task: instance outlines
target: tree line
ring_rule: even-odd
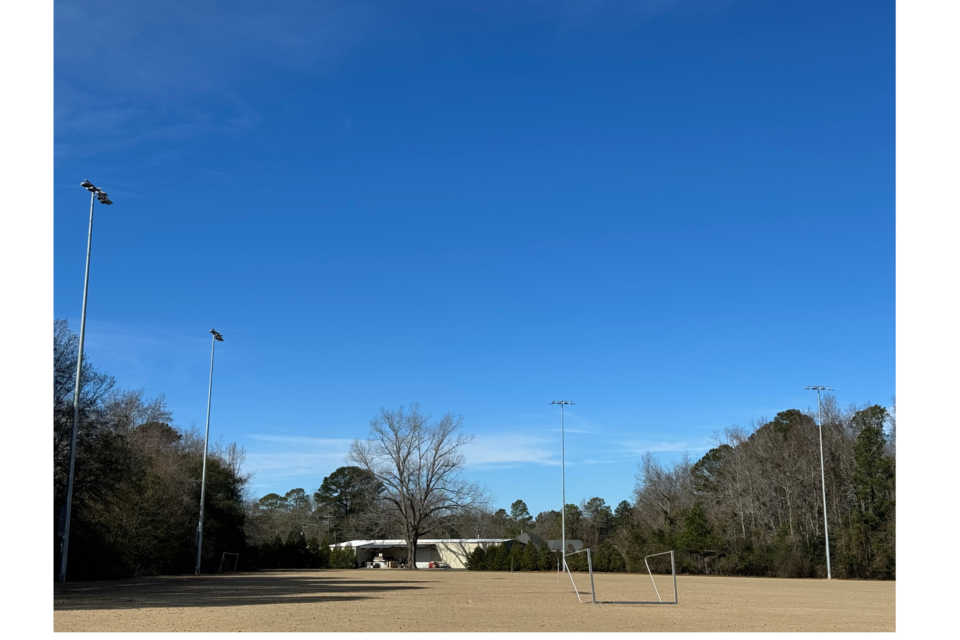
[[[675,549],[679,572],[753,576],[826,577],[826,565],[818,429],[813,416],[793,408],[744,428],[730,427],[718,439],[717,445],[695,462],[686,457],[668,466],[647,453],[639,463],[631,500],[621,500],[614,508],[599,496],[564,506],[567,538],[580,540],[591,549],[595,571],[645,571],[643,556]],[[895,575],[895,416],[879,405],[839,409],[831,396],[822,405],[824,462],[833,575],[842,578],[894,579]],[[384,489],[373,472],[356,466],[339,468],[310,499],[301,488],[284,495],[265,496],[253,511],[279,531],[283,522],[307,523],[318,539],[404,538],[404,524],[397,504],[379,499]],[[534,518],[523,500],[517,500],[507,509],[492,510],[479,501],[468,509],[452,509],[430,520],[431,536],[461,538],[514,538],[525,532],[553,540],[561,538],[560,510],[541,511]],[[468,567],[477,570],[554,570],[558,555],[536,545],[512,544],[475,551]],[[571,570],[586,570],[586,557],[582,554],[567,558]],[[273,513],[276,504],[287,505]]]
[[[162,395],[149,400],[142,391],[117,389],[114,378],[96,369],[85,357],[81,373],[81,383],[67,580],[118,578],[138,575],[192,573],[195,559],[204,436],[200,431],[176,427]],[[248,477],[241,471],[245,452],[235,444],[213,443],[208,454],[207,487],[202,563],[205,570],[215,570],[223,552],[242,552],[245,545],[244,491]],[[54,321],[54,383],[53,387],[54,457],[54,565],[56,573],[61,546],[73,415],[73,398],[79,341],[64,319]]]
[[[826,577],[826,538],[824,533],[819,430],[812,415],[793,409],[778,413],[773,420],[761,419],[747,428],[727,428],[716,446],[695,462],[686,457],[672,465],[663,465],[648,453],[640,460],[632,501],[622,501],[613,510],[599,497],[564,506],[568,539],[582,539],[610,570],[642,571],[645,555],[673,549],[678,552],[678,572],[736,575],[792,577]],[[895,579],[895,415],[878,405],[841,410],[830,396],[823,405],[823,448],[832,574],[838,578]],[[531,518],[524,501],[515,501],[509,513],[502,509],[490,515],[493,536],[512,536],[523,529],[554,540],[559,537],[560,511],[545,511]],[[497,570],[505,570],[504,561],[495,561]],[[581,563],[581,556],[573,556],[569,564]]]
[[[407,540],[409,557],[420,538],[514,538],[526,532],[550,540],[560,539],[560,511],[546,510],[533,517],[523,500],[514,500],[509,509],[491,509],[491,498],[482,486],[465,480],[463,417],[448,413],[436,421],[414,404],[408,409],[382,410],[371,420],[368,438],[354,442],[345,465],[333,471],[313,493],[301,488],[256,498],[249,494],[250,475],[243,473],[244,450],[235,444],[213,443],[209,453],[202,564],[205,571],[217,570],[222,552],[240,552],[240,568],[354,567],[353,551],[329,547],[351,539],[397,538]],[[826,576],[818,428],[812,416],[793,408],[744,428],[731,427],[718,437],[717,445],[695,462],[687,458],[665,466],[648,453],[640,460],[631,497],[612,506],[597,496],[564,506],[567,536],[590,547],[596,571],[642,571],[644,555],[677,549],[679,572],[794,577]],[[193,568],[203,446],[202,432],[176,426],[162,396],[148,400],[141,391],[116,390],[114,379],[85,360],[82,375],[68,580],[190,572]],[[893,579],[895,575],[895,415],[878,405],[840,409],[830,396],[823,405],[823,445],[832,568],[836,577]],[[60,548],[78,341],[63,319],[54,324],[54,475],[55,567]],[[555,570],[558,555],[542,545],[517,543],[475,551],[468,563],[473,570]],[[584,554],[567,558],[572,571],[587,568]]]

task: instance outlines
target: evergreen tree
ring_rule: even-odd
[[[895,470],[892,458],[887,453],[887,443],[883,428],[887,417],[886,410],[877,404],[856,413],[852,421],[855,428],[859,430],[854,450],[855,465],[852,480],[857,506],[850,519],[852,544],[845,559],[848,570],[857,577],[869,577],[892,578],[895,572],[895,545],[893,541],[894,531]]]
[[[542,571],[548,571],[555,570],[557,561],[558,555],[551,551],[546,542],[541,542],[538,552],[539,569]]]
[[[712,526],[699,500],[684,517],[684,527],[682,532],[676,539],[680,547],[692,552],[697,555],[698,565],[701,569],[705,569],[703,560],[706,550],[715,550],[721,541],[714,534]]]
[[[616,507],[613,517],[613,526],[614,530],[619,529],[629,523],[632,512],[632,505],[627,501],[623,499]]]
[[[486,570],[486,551],[482,546],[478,545],[469,555],[466,562],[466,567],[468,570],[481,571]]]
[[[529,512],[527,505],[522,500],[518,500],[511,504],[510,523],[510,532],[512,537],[528,531],[529,533],[533,519]]]
[[[524,545],[521,563],[521,569],[525,571],[539,571],[539,554],[535,545],[531,543],[530,544]]]
[[[860,430],[854,450],[855,468],[853,475],[854,492],[857,498],[861,521],[872,530],[878,528],[893,504],[894,470],[892,459],[886,454],[887,444],[883,429],[887,416],[886,410],[877,404],[855,414],[853,423]]]

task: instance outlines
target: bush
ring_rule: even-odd
[[[466,559],[466,569],[476,571],[511,571],[511,560],[514,571],[556,571],[560,556],[559,552],[551,551],[544,541],[540,546],[515,544],[510,549],[504,545],[491,546],[488,550],[478,546]],[[623,557],[610,542],[605,541],[597,547],[591,549],[594,572],[626,572],[626,563]],[[582,553],[567,557],[567,564],[571,571],[587,572],[588,568],[586,554]]]
[[[330,568],[339,569],[351,569],[356,568],[356,557],[355,552],[352,548],[340,547],[336,547],[330,551],[329,558]]]
[[[520,570],[525,571],[537,571],[540,569],[539,562],[539,553],[537,547],[531,543],[522,547],[522,551],[520,559]]]
[[[538,555],[539,569],[542,571],[551,571],[557,569],[559,558],[559,553],[550,550],[546,542],[542,542],[538,551]]]
[[[597,548],[592,550],[593,557],[592,558],[594,570],[598,572],[626,572],[626,563],[623,557],[609,541],[603,541]]]
[[[499,571],[510,570],[510,550],[503,545],[496,545],[487,550],[486,559],[486,570]]]
[[[477,546],[474,550],[468,557],[466,563],[466,567],[468,570],[481,571],[486,570],[486,550],[481,546]]]

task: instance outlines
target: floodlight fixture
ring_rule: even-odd
[[[83,180],[81,183],[81,186],[88,189],[95,189],[94,185],[87,180]]]
[[[829,542],[829,538],[827,514],[827,505],[825,487],[825,479],[822,430],[821,405],[820,395],[821,391],[834,390],[832,387],[821,385],[806,386],[805,390],[813,390],[817,391],[818,407],[817,421],[818,425],[820,450],[821,476],[823,507],[824,530],[826,549],[826,556],[828,580],[832,579]]]
[[[215,341],[223,341],[223,339],[222,334],[221,334],[214,329],[211,329],[210,332],[214,337]]]

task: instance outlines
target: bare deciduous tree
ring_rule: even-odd
[[[440,527],[442,518],[459,515],[484,505],[486,497],[481,487],[462,478],[461,473],[465,467],[463,447],[473,439],[461,431],[463,417],[448,413],[435,423],[414,403],[407,412],[402,407],[395,411],[381,410],[372,420],[369,440],[354,440],[347,460],[375,475],[385,489],[382,495],[387,510],[395,513],[402,524],[408,548],[408,567],[416,569],[416,546],[419,539]]]
[[[636,475],[637,483],[634,493],[635,506],[641,519],[649,526],[656,528],[667,528],[679,512],[692,507],[694,500],[693,484],[690,472],[693,465],[686,454],[673,468],[665,468],[648,452],[642,459],[639,465],[639,470]]]

